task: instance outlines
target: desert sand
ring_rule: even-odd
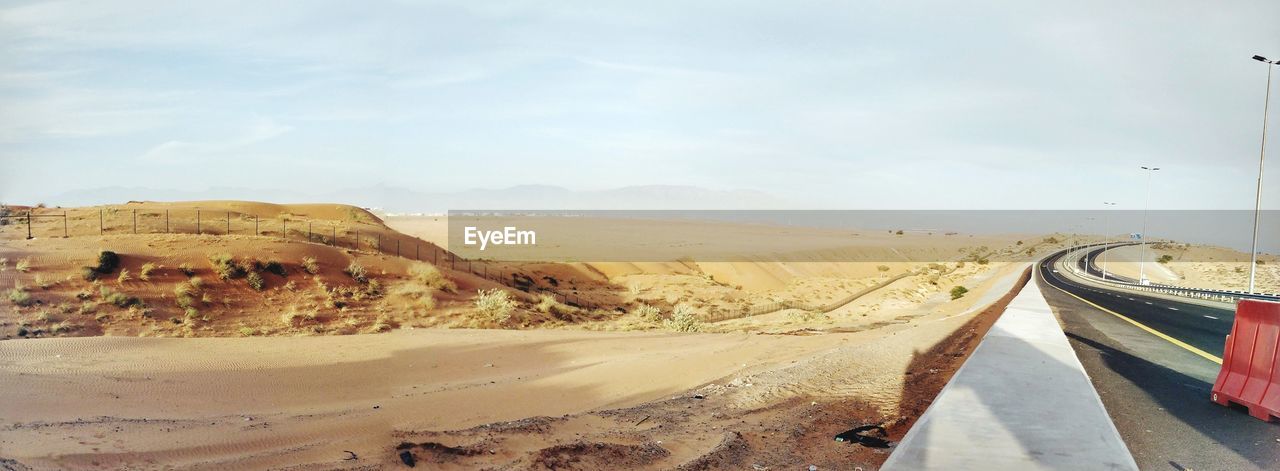
[[[1144,271],[1148,279],[1155,283],[1206,289],[1246,290],[1248,286],[1248,254],[1221,247],[1168,243],[1155,243],[1147,246]],[[1132,279],[1138,279],[1140,270],[1138,261],[1142,252],[1140,246],[1126,246],[1107,251],[1107,271]],[[1258,257],[1263,263],[1257,266],[1255,289],[1261,292],[1280,293],[1280,257],[1268,254]],[[1168,261],[1160,262],[1161,257],[1167,257]]]
[[[386,240],[435,248],[439,236],[349,206],[198,203],[207,212],[244,211],[229,233],[158,233],[159,229],[97,234],[96,208],[68,209],[83,216],[69,238],[48,234],[25,240],[25,227],[0,227],[0,288],[27,296],[0,313],[0,410],[0,458],[14,468],[386,468],[412,461],[436,468],[597,469],[614,465],[656,469],[785,468],[811,463],[824,467],[877,466],[888,452],[833,442],[830,436],[863,423],[882,423],[899,439],[1001,311],[1000,302],[1016,290],[1027,263],[1014,260],[1070,243],[1011,236],[978,238],[919,235],[881,238],[862,247],[804,246],[827,261],[628,263],[511,263],[499,266],[594,303],[592,309],[555,303],[454,267],[387,253]],[[308,238],[238,232],[235,225],[282,215],[314,225],[329,224],[339,234],[353,223],[383,239],[381,251]],[[504,290],[518,304],[509,319],[498,321],[476,314],[478,290]],[[225,253],[264,282],[259,290],[243,276],[220,279],[212,254]],[[119,253],[120,267],[91,281],[80,275],[102,249]],[[848,300],[829,311],[751,309],[787,301],[826,304]],[[695,332],[673,332],[672,307],[693,305]],[[138,203],[148,211],[185,211],[192,203]],[[348,272],[353,262],[363,267],[363,282]],[[649,317],[635,312],[641,303],[658,309]],[[970,291],[956,300],[947,293],[957,285]],[[196,293],[183,292],[196,276],[203,279]],[[147,262],[156,266],[145,281],[138,277]],[[138,304],[115,305],[123,297],[138,297]],[[301,260],[315,258],[314,274]],[[280,273],[262,267],[276,261]]]

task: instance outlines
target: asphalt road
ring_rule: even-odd
[[[1220,358],[1235,315],[1232,311],[1123,292],[1114,293],[1098,288],[1077,285],[1052,270],[1057,257],[1051,257],[1039,269],[1042,292],[1063,323],[1064,330],[1133,456],[1142,469],[1215,470],[1280,469],[1280,423],[1265,423],[1239,410],[1216,405],[1209,400],[1210,390],[1221,365],[1068,294],[1072,294]]]

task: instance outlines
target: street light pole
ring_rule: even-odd
[[[1104,248],[1102,253],[1103,257],[1102,274],[1103,280],[1106,281],[1107,279],[1108,254],[1110,247],[1109,230],[1109,214],[1104,213]],[[1114,206],[1117,204],[1113,202],[1103,202],[1105,212],[1105,206]]]
[[[1141,244],[1140,255],[1140,263],[1139,284],[1144,285],[1148,284],[1145,274],[1145,259],[1146,241],[1148,237],[1147,231],[1147,227],[1150,197],[1151,179],[1154,172],[1161,169],[1158,167],[1152,167],[1142,166],[1141,168],[1147,171],[1148,176],[1146,194],[1146,201],[1144,207],[1142,232],[1140,235]]]
[[[1268,64],[1266,88],[1264,103],[1264,111],[1261,144],[1255,202],[1255,208],[1250,261],[1248,291],[1252,294],[1255,290],[1255,281],[1258,249],[1257,245],[1261,198],[1265,153],[1267,122],[1269,107],[1269,99],[1271,84],[1272,66],[1277,65],[1280,61],[1270,60],[1256,54],[1253,59]]]

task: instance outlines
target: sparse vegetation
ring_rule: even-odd
[[[92,269],[99,274],[108,274],[114,271],[118,266],[120,262],[120,256],[114,252],[106,250],[101,250],[97,259],[97,265]]]
[[[210,254],[208,260],[212,268],[221,280],[228,280],[245,276],[246,272],[242,266],[236,263],[231,255],[226,253]]]
[[[185,262],[179,265],[179,271],[189,278],[195,276],[196,272],[193,266],[189,263]]]
[[[364,283],[368,281],[367,273],[365,267],[357,261],[352,260],[344,271],[349,276],[357,282]]]
[[[19,272],[25,273],[31,270],[31,262],[29,257],[25,257],[17,260],[15,264],[15,269]]]
[[[301,266],[305,272],[312,275],[316,275],[319,273],[320,269],[319,265],[317,261],[314,257],[307,256],[302,258]]]
[[[36,286],[42,289],[46,290],[56,284],[56,282],[52,282],[37,274],[34,278],[34,282]]]
[[[479,290],[475,299],[475,304],[476,308],[484,319],[498,324],[502,324],[509,320],[516,307],[516,302],[509,295],[506,291],[497,288],[489,290]]]
[[[287,276],[287,271],[282,263],[278,261],[274,260],[270,260],[263,265],[263,270],[270,273],[283,277]]]
[[[7,292],[7,297],[10,302],[16,306],[25,307],[33,305],[35,301],[23,287],[19,286],[16,286]]]
[[[8,258],[0,257],[0,272],[3,272],[7,270],[7,267],[9,260]]]
[[[447,292],[454,292],[457,288],[455,283],[447,278],[434,266],[424,263],[415,263],[409,267],[408,272],[411,278],[425,287]]]
[[[1168,254],[1162,254],[1157,260],[1157,262],[1162,264],[1166,264],[1172,261],[1173,260],[1173,256]]]
[[[117,277],[117,283],[122,285],[132,280],[132,277],[128,269],[122,269],[121,270]]]
[[[142,281],[148,282],[151,281],[151,275],[160,267],[153,263],[147,262],[142,265],[139,272],[138,278]]]
[[[557,319],[568,320],[568,317],[578,312],[578,308],[560,303],[555,299],[554,295],[544,293],[539,295],[539,303],[534,307],[540,312],[551,315]]]
[[[698,316],[695,308],[689,304],[681,303],[675,306],[673,313],[670,319],[665,320],[663,323],[667,329],[679,332],[697,332],[701,330],[702,323]]]
[[[661,318],[661,312],[657,307],[644,303],[640,303],[632,309],[631,313],[636,316],[648,322],[658,322]]]
[[[253,289],[258,291],[262,291],[265,287],[265,281],[259,273],[255,271],[249,271],[246,276],[246,283]]]
[[[886,272],[890,271],[891,267],[884,265],[878,265],[877,267],[877,271],[882,272]]]
[[[969,290],[963,286],[957,285],[950,290],[950,295],[952,300],[961,299]]]

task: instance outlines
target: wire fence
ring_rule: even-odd
[[[585,309],[596,309],[601,305],[574,292],[564,292],[540,285],[526,273],[494,261],[465,259],[433,243],[386,229],[382,226],[359,221],[314,221],[281,217],[264,219],[254,214],[196,209],[140,210],[101,209],[97,211],[53,211],[13,213],[7,210],[0,214],[0,229],[16,225],[17,236],[26,238],[134,234],[188,234],[218,236],[238,235],[264,237],[329,246],[365,253],[375,253],[431,263],[435,266],[468,273],[532,295],[549,295],[562,304]]]

